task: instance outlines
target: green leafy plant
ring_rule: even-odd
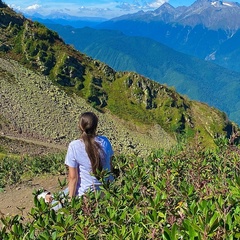
[[[3,227],[0,232],[0,239],[172,239],[237,239],[240,235],[240,209],[239,205],[240,189],[239,146],[222,144],[223,140],[219,141],[219,150],[205,149],[199,141],[193,146],[180,145],[171,151],[159,150],[145,158],[135,157],[116,156],[112,162],[116,170],[115,181],[111,183],[104,183],[101,191],[87,193],[81,198],[74,198],[69,202],[67,197],[58,193],[54,194],[55,199],[62,202],[63,208],[56,212],[51,209],[51,205],[45,203],[43,199],[37,200],[38,192],[34,192],[34,206],[29,213],[30,219],[27,220],[18,215],[10,217],[6,216],[1,216],[1,223]],[[65,185],[65,181],[58,181],[61,186]],[[47,170],[38,166],[38,169]],[[104,179],[104,175],[100,177]]]

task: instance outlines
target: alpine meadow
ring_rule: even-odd
[[[0,239],[65,239],[180,239],[238,239],[240,235],[240,208],[239,204],[240,192],[240,128],[225,112],[205,103],[190,99],[173,88],[150,79],[138,73],[125,70],[117,71],[106,64],[85,54],[65,43],[58,33],[37,22],[26,18],[0,1],[0,206]],[[71,139],[78,138],[77,120],[80,113],[91,110],[100,118],[99,133],[105,135],[110,139],[114,149],[113,172],[115,179],[111,184],[103,181],[109,173],[101,172],[102,186],[101,192],[87,192],[83,198],[74,198],[70,201],[56,191],[53,196],[63,203],[63,208],[56,212],[42,199],[36,198],[41,190],[34,182],[40,179],[42,184],[53,179],[58,179],[55,189],[63,189],[67,183],[67,178],[64,162],[67,146]],[[15,203],[3,200],[11,193]],[[29,190],[25,196],[20,193],[27,186]],[[32,202],[25,204],[24,198],[32,198]]]

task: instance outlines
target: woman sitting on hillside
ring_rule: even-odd
[[[86,112],[80,115],[79,126],[81,133],[80,139],[74,140],[70,143],[68,149],[65,160],[65,163],[68,167],[68,188],[63,191],[64,194],[69,196],[70,199],[76,196],[82,196],[86,191],[90,190],[92,191],[101,189],[98,187],[102,184],[97,178],[97,172],[104,170],[108,171],[108,172],[112,171],[112,165],[111,160],[113,153],[112,147],[107,137],[103,136],[98,136],[96,133],[98,122],[98,118],[94,113],[90,112]],[[52,201],[53,199],[52,194],[46,191],[38,195],[38,199],[45,198],[45,202],[51,202],[54,206],[57,201]],[[113,181],[113,176],[111,175],[105,180],[110,181]],[[56,210],[61,206],[58,205],[52,208]]]

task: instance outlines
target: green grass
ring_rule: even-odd
[[[6,153],[8,152],[4,149],[3,151],[0,147],[0,161],[2,161],[6,158],[9,158],[13,160],[13,161],[21,159],[19,158],[21,157],[17,154],[12,154]]]
[[[239,123],[238,111],[239,97],[238,98],[239,86],[238,73],[227,70],[211,63],[188,56],[172,50],[156,42],[146,38],[124,36],[121,32],[106,30],[98,30],[89,28],[75,29],[72,35],[73,28],[54,25],[50,24],[49,26],[57,31],[64,38],[67,43],[73,44],[79,50],[84,52],[90,56],[104,62],[113,68],[118,71],[134,71],[152,79],[160,83],[167,83],[168,86],[174,86],[179,93],[187,95],[192,99],[196,99],[199,101],[207,102],[209,105],[214,106],[228,113],[231,119]]]
[[[32,177],[41,174],[51,173],[52,174],[60,174],[65,172],[65,168],[63,164],[64,160],[64,156],[61,154],[53,154],[39,157],[21,156],[14,154],[8,154],[0,153],[0,187],[2,188],[8,184],[15,184],[21,182],[26,177]]]

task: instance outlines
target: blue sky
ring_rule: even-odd
[[[82,17],[84,16],[110,18],[118,16],[129,13],[133,13],[141,10],[146,11],[155,9],[162,5],[165,1],[169,2],[174,7],[183,5],[188,6],[192,4],[195,0],[127,0],[123,1],[119,0],[63,0],[55,0],[50,1],[46,0],[2,0],[14,9],[23,13],[24,14],[28,14],[39,13],[42,15],[47,15],[57,13],[65,13],[71,15]]]

